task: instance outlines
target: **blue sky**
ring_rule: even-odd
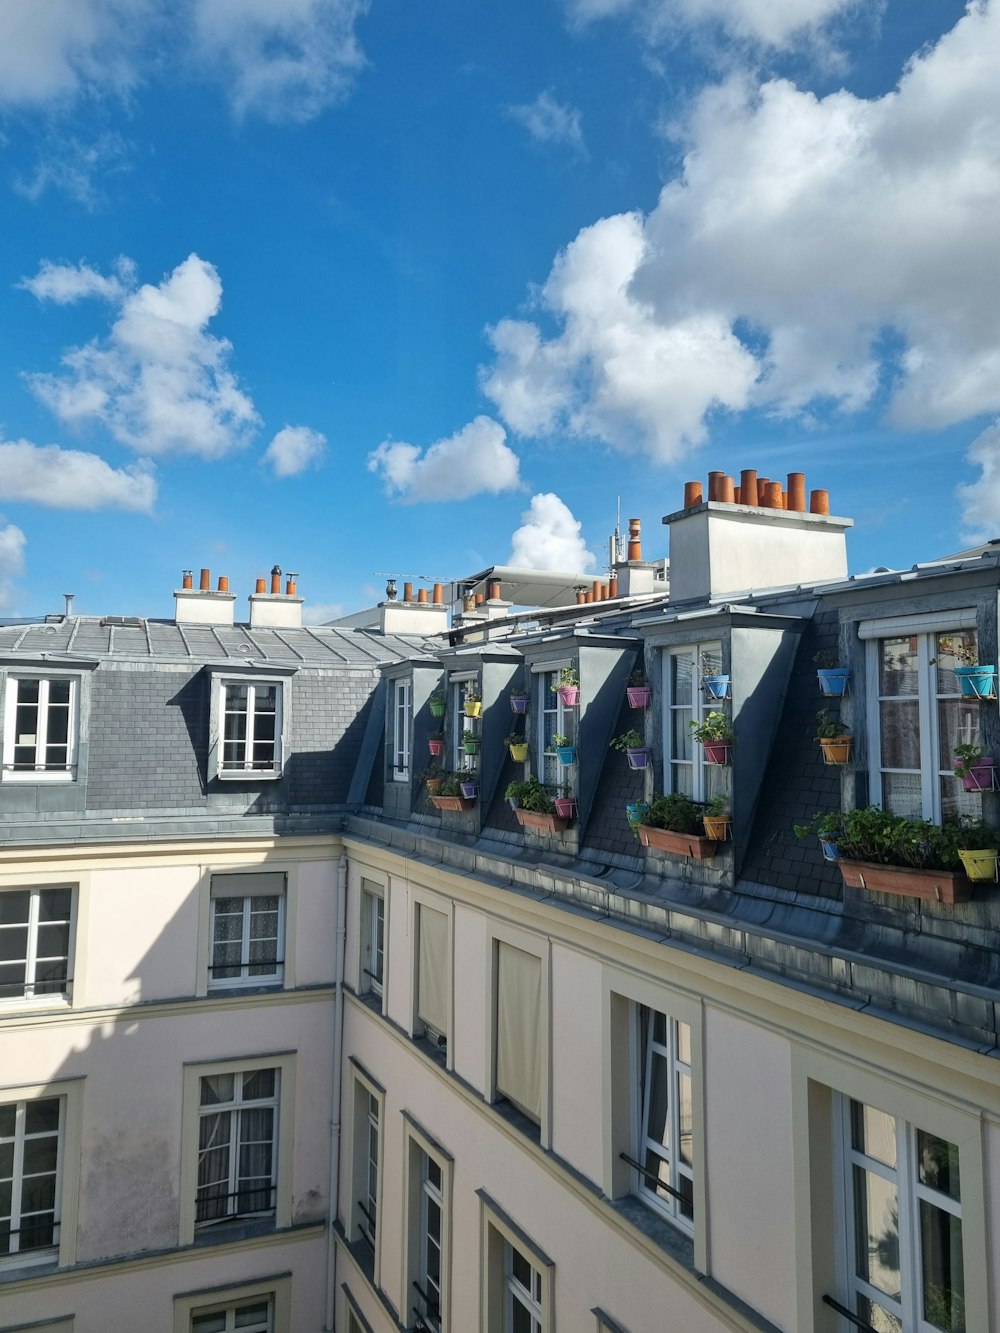
[[[55,612],[72,591],[82,612],[169,615],[182,568],[226,573],[242,599],[275,562],[296,573],[314,617],[355,609],[379,597],[385,577],[451,579],[496,561],[601,571],[617,510],[642,517],[647,558],[666,552],[662,515],[679,507],[684,480],[749,467],[774,478],[799,469],[857,524],[849,546],[852,569],[911,565],[1000,530],[1000,0],[537,0],[471,6],[467,0],[35,0],[0,7],[0,615]]]

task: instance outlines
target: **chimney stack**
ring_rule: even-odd
[[[297,595],[296,574],[288,573],[285,594],[281,590],[282,570],[276,563],[271,570],[270,592],[265,592],[266,580],[261,578],[256,579],[256,591],[249,596],[250,628],[300,628],[302,623],[302,607],[304,599]]]
[[[401,601],[396,599],[396,579],[390,578],[387,583],[386,599],[379,604],[380,616],[380,627],[383,633],[403,635],[431,635],[448,629],[448,608],[444,605],[443,585],[435,584],[433,588],[433,599],[427,587],[420,587],[414,600],[412,582],[404,582],[404,596]],[[468,615],[470,610],[471,594],[465,593],[463,604]]]
[[[199,589],[193,587],[193,575],[191,570],[182,570],[182,587],[174,592],[175,606],[175,624],[232,626],[234,621],[234,604],[237,596],[229,592],[229,582],[226,576],[219,576],[217,592],[211,589],[211,574],[209,568],[202,568],[200,574]]]
[[[627,560],[614,563],[611,573],[616,580],[617,595],[625,597],[654,592],[656,564],[642,560],[641,519],[631,517],[629,524]],[[591,601],[601,600],[602,589],[600,581],[594,581]],[[692,497],[696,486],[700,498],[700,484],[690,483],[685,488],[685,499]]]

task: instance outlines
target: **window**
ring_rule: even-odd
[[[214,990],[281,983],[284,970],[284,952],[286,879],[283,873],[269,873],[214,875],[211,886],[209,987]]]
[[[536,1122],[540,1123],[542,1110],[541,1084],[543,1023],[542,1018],[542,967],[540,958],[499,940],[496,945],[495,1089],[497,1097],[505,1097]]]
[[[364,1100],[364,1118],[362,1133],[364,1148],[363,1197],[358,1203],[362,1215],[361,1230],[371,1244],[375,1244],[378,1216],[379,1153],[380,1137],[380,1103],[376,1096],[369,1091]]]
[[[719,674],[722,668],[721,646],[717,642],[686,646],[663,654],[665,717],[665,751],[668,765],[664,783],[669,791],[681,792],[698,801],[706,801],[725,791],[726,771],[722,766],[705,763],[703,747],[692,740],[690,723],[702,721],[709,711],[723,711],[726,705],[717,699],[704,699],[700,683],[703,674]]]
[[[4,719],[3,781],[72,781],[76,773],[79,680],[69,677],[44,678],[9,676],[7,682]]]
[[[362,1242],[354,1250],[355,1256],[365,1269],[370,1280],[377,1285],[379,1278],[381,1219],[382,1142],[385,1107],[385,1090],[352,1058],[354,1080],[352,1161],[353,1167],[350,1242]]]
[[[438,1333],[441,1327],[442,1219],[442,1173],[440,1165],[426,1153],[420,1152],[419,1266],[418,1277],[414,1284],[424,1307],[420,1312],[428,1327]]]
[[[242,1333],[273,1333],[273,1301],[268,1298],[240,1302],[204,1312],[192,1314],[190,1326],[191,1333],[227,1333],[238,1330]]]
[[[8,1257],[30,1255],[42,1258],[50,1257],[60,1238],[61,1146],[64,1133],[65,1102],[60,1096],[0,1104],[0,1267]]]
[[[689,1232],[693,1230],[694,1204],[693,1116],[690,1025],[640,1004],[635,1007],[637,1026],[638,1076],[637,1131],[636,1191],[641,1199]]]
[[[870,730],[874,773],[872,799],[896,815],[939,823],[967,816],[982,818],[982,798],[977,792],[966,792],[953,775],[955,745],[981,743],[981,706],[976,699],[962,698],[953,668],[960,663],[955,651],[976,651],[975,631],[968,629],[906,634],[873,640],[869,645]]]
[[[549,1333],[553,1325],[553,1298],[554,1264],[483,1191],[478,1191],[484,1213],[483,1242],[484,1246],[483,1333]]]
[[[450,703],[446,741],[450,751],[452,769],[458,773],[467,772],[474,773],[478,766],[478,755],[466,753],[464,747],[464,735],[466,731],[472,732],[477,736],[481,736],[481,717],[468,717],[465,710],[466,692],[470,689],[474,691],[473,698],[479,698],[479,676],[474,674],[456,679],[452,676],[450,688]]]
[[[274,1068],[261,1068],[248,1071],[210,1074],[200,1077],[199,1124],[195,1226],[205,1226],[235,1218],[275,1216],[277,1169],[277,1130],[280,1071]]]
[[[384,996],[385,964],[385,905],[384,888],[372,881],[362,877],[361,910],[361,975],[359,988],[362,993],[369,992],[380,998]]]
[[[424,904],[418,904],[416,908],[417,960],[417,1019],[428,1036],[442,1046],[446,1044],[448,1032],[449,988],[449,919],[443,912],[437,911]]]
[[[408,1177],[405,1204],[407,1300],[412,1316],[411,1327],[436,1333],[449,1333],[450,1257],[450,1207],[453,1160],[404,1110],[404,1120],[407,1148]]]
[[[0,1000],[36,999],[66,994],[69,986],[69,965],[73,893],[70,887],[39,887],[0,891]]]
[[[221,684],[221,729],[222,737],[220,775],[269,774],[276,776],[281,772],[282,682],[223,680]]]
[[[959,1150],[955,1144],[901,1121],[874,1107],[845,1097],[839,1099],[845,1164],[843,1208],[848,1249],[844,1257],[849,1312],[880,1332],[890,1333],[966,1333]]]
[[[547,786],[557,787],[570,782],[573,771],[570,767],[560,764],[553,738],[558,735],[566,737],[570,744],[575,744],[578,709],[564,705],[556,689],[560,676],[559,670],[541,672],[538,678],[538,725],[537,743],[540,760],[540,781]]]
[[[412,693],[410,679],[394,681],[392,687],[392,755],[391,776],[394,781],[404,781],[409,779],[410,757],[410,741],[412,714]]]

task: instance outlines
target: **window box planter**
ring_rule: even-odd
[[[647,685],[628,685],[626,691],[629,707],[633,709],[645,709],[649,707],[651,696],[651,687]]]
[[[469,780],[460,782],[460,789],[461,797],[471,800],[477,799],[479,794],[479,785],[477,780]]]
[[[817,669],[817,675],[820,692],[824,697],[845,697],[849,691],[851,672],[849,668],[834,667]]]
[[[527,714],[529,702],[529,696],[525,694],[512,694],[510,697],[512,712],[519,715]]]
[[[818,738],[825,764],[841,766],[848,764],[852,759],[853,737],[848,734],[839,736]]]
[[[467,718],[480,718],[482,711],[482,700],[466,700],[464,704],[464,713]]]
[[[714,674],[702,676],[702,687],[705,697],[709,699],[719,700],[729,698],[731,694],[731,675]]]
[[[732,746],[730,742],[707,742],[703,744],[705,762],[717,766],[728,766],[731,762]]]
[[[458,811],[467,811],[473,808],[476,800],[459,795],[435,795],[430,797],[432,805],[439,810]]]
[[[692,834],[679,833],[639,823],[637,831],[641,844],[645,847],[692,859],[702,860],[714,857],[717,846],[717,840]]]
[[[553,814],[528,811],[518,807],[514,812],[518,823],[523,827],[550,833],[559,833],[565,831],[569,822],[568,818]]]
[[[838,861],[845,886],[948,903],[960,903],[970,900],[973,890],[970,881],[958,871],[929,870],[855,861],[842,857]]]
[[[565,707],[576,707],[579,703],[580,687],[576,685],[559,685],[556,691]]]
[[[575,817],[577,810],[577,803],[575,797],[558,797],[554,799],[555,812],[560,818],[569,819]]]
[[[997,670],[996,666],[969,665],[955,667],[954,671],[961,695],[968,698],[993,699],[997,698],[997,689],[996,680]]]
[[[429,751],[432,756],[439,757],[443,755],[445,746],[445,742],[443,737],[432,737],[428,739],[428,745]]]
[[[556,752],[559,763],[564,766],[569,766],[576,763],[576,746],[560,746],[556,748]]]
[[[527,742],[509,743],[509,749],[511,757],[515,762],[522,763],[527,761],[529,750],[529,746]]]
[[[651,750],[647,747],[626,748],[626,755],[630,768],[635,769],[645,769],[649,764],[651,756]]]

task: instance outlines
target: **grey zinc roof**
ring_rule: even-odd
[[[178,662],[246,662],[294,664],[320,667],[365,666],[433,654],[440,641],[423,637],[386,634],[374,629],[345,629],[321,626],[279,629],[181,624],[165,620],[135,620],[125,624],[94,617],[70,617],[51,622],[0,626],[0,655],[36,658],[40,655],[130,659]]]

